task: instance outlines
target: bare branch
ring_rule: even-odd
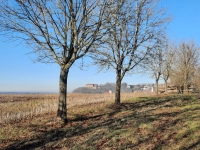
[[[152,0],[110,0],[111,5],[105,11],[104,17],[106,21],[104,28],[108,30],[107,34],[102,39],[103,46],[94,50],[96,54],[94,58],[94,63],[100,67],[98,68],[113,69],[116,71],[116,79],[117,85],[119,85],[126,73],[131,71],[142,64],[146,64],[146,59],[150,57],[154,50],[159,37],[164,34],[164,31],[169,21],[169,17],[166,17],[165,12],[166,11],[160,10],[156,7],[159,1]],[[119,94],[115,96],[118,97],[118,103],[119,101]],[[116,93],[121,91],[116,89]],[[116,88],[120,89],[118,86]]]

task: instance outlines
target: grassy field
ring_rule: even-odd
[[[0,95],[0,124],[3,123],[8,123],[20,121],[28,118],[32,118],[35,116],[39,115],[55,113],[57,109],[58,101],[58,94],[31,94],[19,95],[15,94],[17,95]],[[70,108],[74,106],[84,105],[97,103],[102,102],[114,101],[114,94],[68,94],[67,103],[67,107]],[[122,99],[125,99],[133,97],[137,97],[142,94],[140,93],[124,93],[121,95]],[[149,94],[144,94],[147,95]]]
[[[200,99],[194,95],[188,95],[154,96],[146,96],[140,97],[128,95],[123,96],[122,104],[117,106],[113,104],[113,95],[105,96],[101,95],[82,95],[71,95],[71,99],[69,99],[68,117],[70,121],[66,126],[62,126],[61,122],[55,118],[55,111],[44,112],[36,114],[18,121],[8,121],[0,124],[0,149],[70,149],[74,150],[85,149],[139,149],[159,149],[174,150],[179,149],[200,150]],[[44,102],[48,103],[57,101],[56,96],[58,95],[47,95],[47,97],[42,100],[38,99],[26,101],[14,100],[0,103],[0,107],[2,111],[5,109],[4,105],[11,103],[18,103],[25,102],[29,103],[35,101],[40,105],[36,105],[46,107]],[[42,105],[41,105],[38,103],[44,101]],[[36,107],[33,103],[31,107]],[[84,96],[87,100],[84,101]]]

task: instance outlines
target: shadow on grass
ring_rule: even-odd
[[[172,96],[173,97],[169,97],[159,98],[145,98],[140,101],[134,102],[130,102],[123,103],[119,105],[111,105],[107,107],[112,111],[103,114],[99,114],[94,116],[87,116],[82,115],[78,116],[74,119],[71,119],[69,125],[61,128],[57,128],[49,130],[44,127],[45,129],[41,131],[38,126],[29,125],[29,127],[36,131],[41,133],[40,136],[33,137],[30,139],[24,140],[20,140],[11,145],[7,148],[8,150],[19,149],[34,149],[38,148],[43,149],[48,148],[52,149],[65,147],[69,148],[70,147],[75,149],[86,148],[90,149],[91,148],[100,149],[103,147],[109,147],[115,149],[121,149],[134,148],[139,149],[142,144],[146,143],[146,145],[153,145],[152,149],[161,149],[162,147],[166,147],[166,149],[170,147],[169,142],[170,140],[175,139],[175,144],[181,141],[181,139],[176,139],[177,132],[174,128],[175,126],[179,127],[178,125],[185,121],[185,114],[192,111],[196,110],[200,110],[200,107],[195,108],[191,108],[183,109],[171,112],[159,112],[161,108],[169,107],[167,108],[179,107],[179,105],[175,102],[178,97]],[[133,134],[131,138],[135,138],[136,142],[129,140],[124,141],[119,145],[120,136],[118,136],[130,131],[132,133],[127,133],[127,137]],[[190,149],[194,148],[200,144],[199,140],[195,142],[189,143],[186,147],[182,146],[182,148]],[[150,124],[150,127],[148,131],[148,134],[144,136],[144,129],[141,127],[146,125]],[[188,97],[181,96],[181,101],[184,101],[185,105],[190,102]],[[83,140],[77,144],[75,139],[81,137],[83,137]],[[200,117],[199,115],[194,117],[191,115],[190,120]],[[122,115],[117,115],[127,111],[129,111],[129,113]],[[158,111],[159,113],[154,113],[154,111]],[[189,134],[193,134],[192,132]],[[84,138],[85,136],[88,138]]]
[[[199,140],[188,147],[186,148],[190,150],[191,149],[196,148],[199,144],[200,146],[200,138]]]

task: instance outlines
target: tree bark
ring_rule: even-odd
[[[184,94],[187,93],[187,83],[186,78],[183,86],[183,92]]]
[[[60,75],[59,88],[59,100],[58,105],[57,116],[61,118],[61,120],[65,123],[63,124],[67,124],[67,80],[69,69],[65,69],[61,67]]]
[[[165,81],[165,94],[167,91],[167,80],[163,80]]]
[[[158,94],[158,80],[156,80],[156,94]]]
[[[121,86],[121,70],[117,72],[116,81],[116,85],[115,98],[115,104],[120,104],[120,100]]]
[[[185,94],[186,93],[187,83],[187,73],[186,68],[185,66],[184,79],[184,89],[183,93]]]

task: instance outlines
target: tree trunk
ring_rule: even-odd
[[[186,82],[184,84],[184,94],[187,93],[189,93],[188,83],[188,79],[186,79]]]
[[[120,100],[121,86],[121,71],[118,71],[116,79],[116,85],[115,98],[115,104],[120,104]]]
[[[183,93],[185,94],[187,91],[187,82],[185,80],[183,87]]]
[[[165,81],[165,93],[167,93],[167,80],[163,80]]]
[[[156,93],[158,96],[158,80],[156,80]]]
[[[188,80],[187,79],[187,71],[185,69],[184,81],[185,79],[184,83],[183,87],[184,85],[184,89],[183,92],[184,94],[187,93]]]
[[[69,69],[67,69],[61,68],[60,74],[59,89],[59,101],[58,105],[57,116],[61,118],[65,125],[66,123],[67,125],[67,80]]]

